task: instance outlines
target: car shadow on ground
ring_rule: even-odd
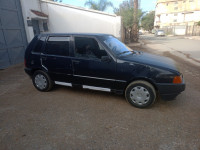
[[[53,89],[50,92],[58,93],[59,91],[63,93],[65,90],[67,95],[69,93],[75,95],[78,93],[83,98],[88,98],[88,97],[92,100],[97,100],[108,99],[110,103],[111,102],[116,102],[116,101],[121,103],[122,101],[125,105],[129,105],[131,106],[126,100],[123,93],[123,95],[122,95],[111,92],[98,91],[94,90],[84,89],[77,87],[68,87],[59,85],[55,85]],[[156,100],[154,104],[147,108],[144,109],[152,109],[156,108],[160,109],[161,108],[178,107],[181,100],[181,99],[178,95],[177,98],[173,100],[164,100],[159,97]]]
[[[61,90],[62,91],[66,90],[66,92],[69,91],[67,92],[72,92],[82,94],[84,95],[89,94],[96,95],[100,97],[104,97],[111,96],[116,99],[120,99],[125,100],[124,95],[117,94],[112,92],[108,92],[100,91],[96,90],[84,89],[80,87],[70,87],[58,85],[55,85],[51,91],[52,92],[56,92]]]

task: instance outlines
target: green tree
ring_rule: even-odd
[[[89,0],[85,2],[85,6],[89,6],[90,8],[95,10],[104,11],[109,7],[113,7],[113,6],[112,2],[105,0],[99,0],[98,2],[91,0]]]
[[[200,26],[200,21],[196,23],[198,24],[196,25]]]
[[[154,28],[154,21],[155,15],[155,11],[152,11],[148,13],[142,17],[141,21],[141,25],[145,30],[150,31]]]
[[[132,29],[134,21],[134,16],[133,18],[134,10],[134,5],[133,0],[129,0],[129,1],[126,0],[122,2],[119,6],[119,8],[115,8],[114,11],[114,13],[117,15],[122,16],[122,20],[125,31],[125,36],[127,40],[127,38],[130,39],[131,37]],[[143,14],[142,10],[140,9],[139,8],[137,15],[138,13],[137,20],[139,26],[139,23]]]

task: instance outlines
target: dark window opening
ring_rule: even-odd
[[[174,10],[178,10],[178,7],[174,7]]]
[[[48,42],[47,40],[46,49],[45,47],[46,54],[53,55],[65,56],[69,56],[69,44],[70,38],[68,37],[49,37]]]
[[[48,30],[48,24],[44,22],[43,24],[43,28],[46,33]]]
[[[105,50],[96,40],[92,38],[80,37],[75,37],[75,57],[81,57],[90,58],[101,59],[102,56],[107,56],[107,54]]]

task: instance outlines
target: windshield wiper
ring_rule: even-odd
[[[125,51],[120,53],[116,56],[122,55],[120,54],[124,54],[130,52],[133,54],[137,53],[134,51]]]
[[[116,55],[119,55],[117,56],[127,53],[132,51],[124,51],[122,52]]]

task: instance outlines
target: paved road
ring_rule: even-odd
[[[167,49],[169,51],[176,51],[180,53],[184,54],[188,57],[191,57],[195,62],[195,60],[200,63],[200,40],[195,40],[185,39],[182,37],[155,37],[155,36],[151,34],[152,35],[144,35],[140,36],[140,39],[144,40],[148,43],[155,44],[161,44],[163,49],[164,48]]]
[[[112,149],[117,150],[121,149],[148,150],[200,150],[200,144],[200,69],[180,59],[170,55],[169,53],[164,53],[165,56],[171,57],[176,60],[184,75],[187,84],[186,91],[179,95],[175,101],[168,101],[158,100],[150,109],[140,109],[133,107],[127,103],[123,97],[110,93],[85,90],[57,86],[50,92],[39,92],[33,86],[29,77],[23,72],[23,65],[18,65],[5,70],[0,70],[0,150],[59,150],[74,149],[78,150],[89,149]],[[139,50],[147,51],[144,48]]]

